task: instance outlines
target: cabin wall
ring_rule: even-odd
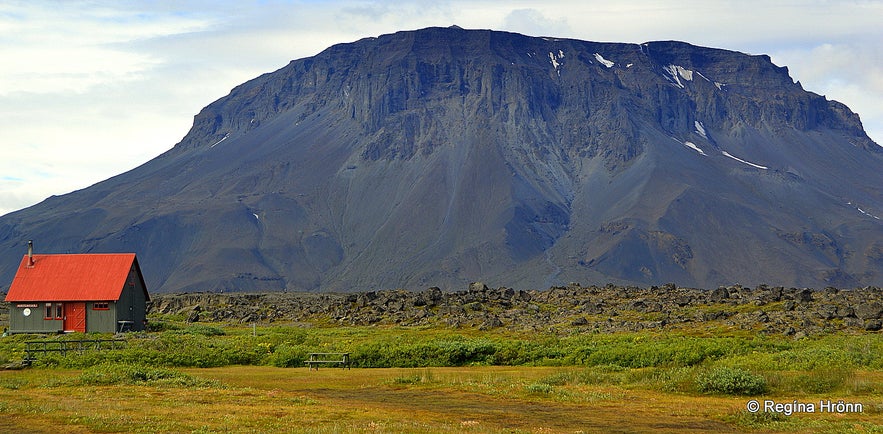
[[[86,315],[86,332],[113,333],[120,331],[120,321],[126,321],[124,331],[135,331],[144,330],[146,314],[146,301],[142,291],[124,290],[120,302],[106,302],[90,301],[85,303]],[[9,333],[59,333],[64,331],[65,303],[52,303],[36,302],[34,303],[10,303],[9,314]],[[50,316],[47,318],[47,305]]]
[[[86,332],[110,333],[114,333],[118,330],[114,302],[86,302]]]
[[[145,329],[146,321],[146,292],[138,275],[133,264],[133,267],[129,274],[127,281],[121,293],[120,299],[115,303],[116,321],[128,321],[129,330],[136,331],[140,331]]]
[[[12,302],[9,309],[9,331],[12,333],[57,333],[63,331],[63,317],[57,317],[57,303],[32,303]],[[50,316],[47,318],[47,304]]]

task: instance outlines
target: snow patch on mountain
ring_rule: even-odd
[[[226,133],[222,138],[213,144],[209,147],[210,149],[214,147],[219,144],[225,140],[229,137],[229,133]]]
[[[559,68],[561,65],[558,60],[562,59],[564,56],[563,50],[559,50],[558,56],[557,57],[555,53],[549,51],[549,55],[550,61],[552,65],[560,77],[560,70]]]
[[[862,208],[851,202],[847,202],[847,205],[849,205],[853,207],[862,214],[875,219],[877,220],[881,220],[881,218],[862,209]]]
[[[684,141],[684,145],[694,150],[700,154],[704,156],[708,156],[707,155],[702,149],[692,142],[688,141]]]
[[[742,163],[759,169],[768,170],[768,168],[769,167],[756,164],[739,158],[732,155],[725,151],[721,151],[723,155],[732,159],[738,161]]]
[[[602,64],[608,68],[612,68],[615,64],[616,63],[606,59],[599,53],[594,53],[594,56],[597,61]]]
[[[681,80],[682,79],[689,81],[693,81],[693,71],[686,69],[681,66],[675,65],[669,65],[663,68],[668,74],[671,81],[681,88],[685,87]]]
[[[699,121],[694,121],[695,132],[707,140],[708,139],[706,131],[703,124]]]

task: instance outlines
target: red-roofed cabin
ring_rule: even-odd
[[[33,255],[29,253],[24,257],[10,286],[5,300],[10,303],[9,317],[10,333],[100,332],[107,333],[144,330],[146,323],[146,303],[149,297],[135,253],[113,254],[73,254]]]

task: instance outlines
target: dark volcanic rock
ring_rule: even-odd
[[[853,309],[855,316],[862,320],[872,320],[883,319],[883,304],[876,302],[868,302],[857,305]]]
[[[357,294],[333,293],[319,295],[312,293],[220,294],[168,294],[155,296],[151,303],[150,313],[181,314],[190,321],[205,320],[240,323],[261,322],[309,323],[313,321],[346,325],[374,325],[472,327],[482,330],[500,328],[523,331],[545,330],[603,332],[632,331],[648,329],[679,329],[700,330],[706,327],[735,327],[767,334],[780,334],[797,338],[840,330],[879,331],[883,320],[875,318],[883,301],[883,290],[873,287],[837,292],[815,292],[811,300],[798,304],[791,300],[772,302],[761,307],[752,302],[738,303],[731,298],[715,301],[706,296],[710,291],[682,288],[670,292],[634,287],[583,287],[573,284],[544,291],[524,291],[528,296],[506,299],[503,295],[519,293],[509,288],[491,289],[480,283],[464,291],[442,292],[437,288],[416,292],[396,290]],[[804,290],[759,287],[738,289],[746,301],[775,297],[775,292],[798,298]],[[851,312],[851,305],[862,317],[843,316],[841,312]],[[431,295],[433,307],[418,304]],[[792,311],[782,308],[789,302],[797,309]],[[685,298],[693,301],[683,306],[677,301]],[[635,300],[654,300],[646,304]]]
[[[599,43],[454,28],[428,28],[340,44],[242,84],[197,114],[190,132],[173,149],[137,168],[88,188],[0,217],[0,286],[10,282],[28,239],[34,239],[40,253],[136,251],[150,291],[350,291],[435,285],[461,288],[473,281],[531,289],[575,281],[659,285],[669,282],[706,288],[743,283],[822,288],[883,285],[883,223],[873,216],[883,216],[883,151],[866,136],[857,116],[843,105],[805,90],[769,58],[669,41],[640,44]],[[717,300],[746,300],[735,287],[712,296]],[[465,300],[481,297],[487,287],[462,295]],[[516,304],[521,296],[501,293],[500,297]],[[813,302],[797,294],[795,303]]]

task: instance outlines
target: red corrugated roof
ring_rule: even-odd
[[[134,252],[122,254],[79,254],[33,255],[34,265],[28,267],[28,255],[24,256],[6,296],[6,302],[41,301],[88,301],[93,300],[114,301],[119,299],[132,266],[136,263],[136,272],[141,279]]]

